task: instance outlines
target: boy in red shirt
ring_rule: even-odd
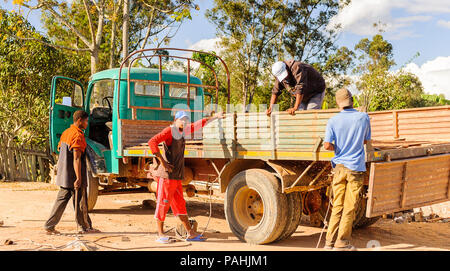
[[[158,237],[157,242],[164,243],[169,243],[169,237],[165,236],[163,227],[165,218],[170,207],[174,215],[179,217],[189,235],[187,241],[205,241],[202,235],[192,229],[188,220],[186,208],[186,203],[183,197],[182,182],[184,178],[184,163],[185,137],[202,128],[208,121],[223,117],[222,113],[212,117],[205,118],[191,124],[189,116],[185,111],[178,111],[175,115],[175,121],[171,126],[167,127],[148,141],[148,144],[157,161],[151,171],[152,175],[158,182],[157,193],[157,204],[155,212],[155,216],[158,226]],[[161,154],[157,144],[163,142],[164,152]]]

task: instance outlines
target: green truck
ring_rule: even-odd
[[[265,244],[285,239],[292,235],[298,227],[302,215],[308,215],[311,224],[321,226],[325,220],[331,195],[329,187],[332,178],[330,161],[334,154],[322,148],[326,123],[338,110],[314,110],[298,112],[293,116],[283,112],[273,112],[269,118],[264,112],[245,112],[234,110],[233,106],[226,106],[225,118],[213,121],[186,143],[184,190],[187,196],[209,193],[194,183],[217,184],[224,197],[225,216],[231,230],[242,241],[257,244]],[[197,120],[219,109],[213,104],[218,101],[219,76],[213,68],[185,55],[193,52],[205,54],[210,53],[170,48],[137,50],[125,59],[120,68],[105,70],[92,75],[86,90],[79,81],[55,75],[52,82],[50,116],[50,149],[57,161],[57,145],[62,132],[71,125],[73,112],[82,108],[90,114],[89,126],[85,133],[87,142],[89,182],[88,187],[89,209],[94,209],[98,196],[119,193],[156,192],[156,183],[149,174],[149,168],[153,162],[153,157],[147,145],[149,139],[171,123],[175,110],[190,111],[192,120]],[[373,142],[366,147],[366,158],[368,173],[353,227],[363,227],[374,223],[382,215],[450,200],[450,106],[374,112],[369,113],[371,119]],[[206,85],[190,73],[191,67],[200,63],[211,70],[215,77],[215,84]],[[187,73],[162,70],[162,60],[168,57],[185,61]],[[142,58],[159,60],[155,68],[137,68],[132,65]],[[227,83],[228,101],[230,76],[226,64],[220,57],[213,55],[222,66]],[[165,55],[169,51],[181,54]]]

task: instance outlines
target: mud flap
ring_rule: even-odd
[[[386,214],[425,206],[450,200],[450,154],[439,155],[388,162],[371,163],[370,171],[368,197],[366,216],[370,218]]]

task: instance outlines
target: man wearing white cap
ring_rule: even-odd
[[[280,61],[273,64],[272,69],[272,73],[276,78],[274,86],[272,90],[272,96],[270,101],[270,105],[266,112],[269,116],[271,113],[273,108],[273,104],[275,104],[278,97],[283,89],[287,89],[296,99],[293,107],[287,110],[290,114],[294,115],[297,110],[321,109],[325,93],[325,80],[319,72],[310,65],[299,61],[291,60],[286,61]]]

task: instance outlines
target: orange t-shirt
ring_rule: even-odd
[[[60,147],[62,142],[66,143],[69,146],[69,150],[75,149],[79,151],[84,152],[87,146],[83,131],[76,126],[72,124],[71,126],[62,133],[59,144],[58,145],[58,150]]]

